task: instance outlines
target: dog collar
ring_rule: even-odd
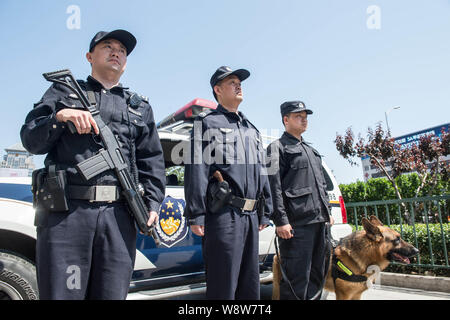
[[[361,275],[357,275],[352,272],[350,268],[349,268],[340,260],[333,253],[332,264],[332,275],[334,282],[338,278],[346,281],[355,282],[366,282],[368,278],[365,276]]]

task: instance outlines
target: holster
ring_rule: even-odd
[[[51,165],[47,168],[42,168],[33,171],[32,178],[33,207],[37,210],[41,210],[49,212],[65,212],[69,210],[66,196],[66,188],[67,182],[65,170],[56,170],[56,165]]]
[[[222,208],[230,203],[232,192],[227,181],[222,181],[220,182],[212,177],[208,185],[207,196],[207,202],[208,210],[212,213],[218,213],[220,210]]]

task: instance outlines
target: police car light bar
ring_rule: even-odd
[[[339,202],[341,210],[342,219],[342,223],[347,223],[347,214],[345,205],[344,200],[342,196],[339,196]]]
[[[172,114],[168,116],[161,121],[157,124],[157,128],[165,127],[165,126],[169,125],[178,121],[188,120],[192,120],[196,118],[200,113],[206,109],[216,109],[217,105],[215,102],[206,99],[196,98]]]

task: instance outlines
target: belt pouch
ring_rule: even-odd
[[[33,190],[36,200],[36,206],[37,208],[52,212],[65,212],[69,210],[66,196],[66,187],[67,183],[66,178],[66,172],[63,170],[56,170],[56,165],[50,165],[48,170],[36,174],[36,190]]]

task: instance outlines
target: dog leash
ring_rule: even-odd
[[[326,236],[325,234],[326,242],[326,247],[327,245],[325,260],[325,267],[323,281],[321,286],[317,293],[313,297],[307,300],[315,300],[322,292],[326,281],[326,277],[329,269],[330,262],[331,250],[333,250],[335,241],[331,238],[331,225],[328,223],[326,223]],[[276,233],[275,238],[275,242],[274,240],[276,254],[278,258],[280,269],[283,279],[287,282],[292,293],[297,300],[305,300],[299,298],[296,294],[294,289],[286,274],[282,265],[281,260],[279,253],[278,240],[278,236]]]
[[[296,300],[303,300],[296,295],[295,291],[292,286],[292,285],[287,276],[282,265],[279,253],[278,244],[278,235],[276,235],[275,238],[275,249],[278,260],[281,273],[283,278],[288,284],[293,295],[295,296]]]

